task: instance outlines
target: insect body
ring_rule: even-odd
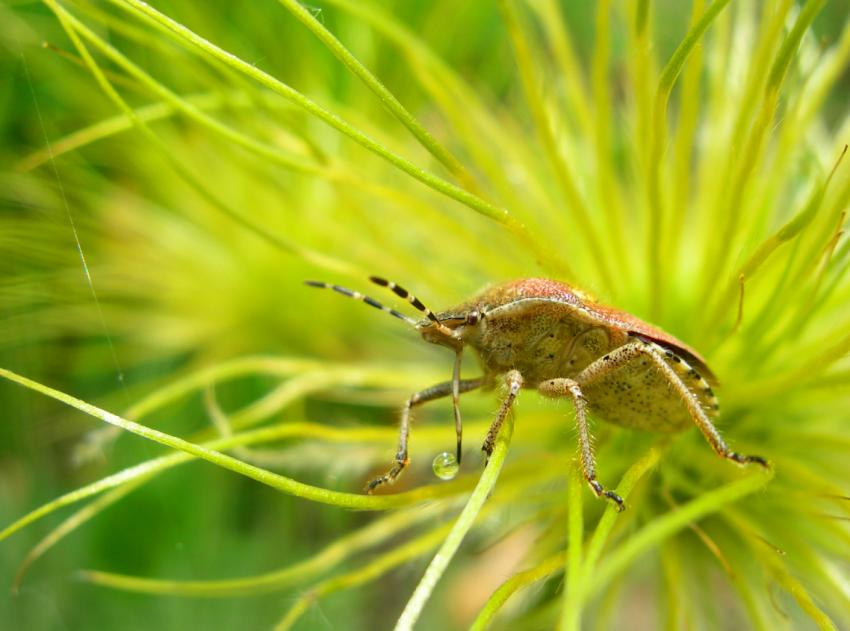
[[[412,395],[403,408],[398,452],[389,471],[366,486],[369,493],[381,484],[393,482],[408,464],[408,440],[411,409],[425,402],[452,395],[457,437],[457,458],[460,462],[462,430],[458,402],[459,394],[478,388],[492,388],[503,382],[508,390],[482,447],[489,458],[501,426],[521,388],[538,390],[543,396],[571,399],[575,408],[582,472],[593,491],[623,507],[622,499],[599,483],[586,415],[591,411],[602,420],[628,427],[661,432],[675,432],[695,423],[718,455],[739,464],[754,462],[767,467],[765,458],[738,454],[728,447],[711,421],[719,408],[711,385],[716,380],[698,353],[679,340],[625,312],[601,305],[565,283],[544,279],[523,279],[492,287],[467,302],[435,315],[406,290],[385,279],[370,277],[374,283],[388,288],[427,315],[418,322],[357,292],[320,282],[307,281],[312,286],[329,288],[382,309],[414,326],[426,341],[450,348],[456,353],[453,379]],[[484,375],[476,379],[460,379],[461,352],[469,345],[478,353]]]

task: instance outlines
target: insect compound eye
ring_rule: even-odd
[[[472,311],[467,314],[466,319],[466,323],[470,325],[474,325],[478,323],[480,316],[479,311]]]

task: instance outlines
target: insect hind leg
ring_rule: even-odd
[[[575,412],[575,417],[579,440],[580,458],[583,476],[596,495],[611,500],[617,507],[618,512],[624,510],[625,506],[622,498],[614,492],[606,489],[596,478],[595,459],[592,446],[592,441],[587,422],[587,402],[583,395],[579,384],[572,379],[564,378],[559,378],[542,382],[538,387],[539,392],[545,396],[556,398],[557,397],[569,396],[573,401]]]
[[[755,463],[769,469],[768,461],[761,456],[740,454],[730,449],[708,416],[695,392],[685,383],[685,379],[694,381],[696,387],[700,387],[710,392],[708,385],[700,374],[681,359],[677,364],[682,376],[663,359],[666,351],[649,341],[640,339],[618,348],[587,366],[575,379],[581,386],[587,386],[609,375],[637,358],[642,356],[651,361],[686,407],[689,415],[715,452],[722,458],[741,464]]]
[[[365,488],[366,493],[371,494],[375,489],[383,484],[392,484],[409,464],[408,447],[411,413],[412,408],[427,402],[452,395],[453,387],[453,381],[443,382],[411,395],[402,409],[399,437],[398,449],[391,467],[385,474],[370,481]],[[481,386],[483,378],[459,380],[459,393],[471,391]]]

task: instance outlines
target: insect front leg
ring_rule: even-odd
[[[369,482],[365,489],[367,493],[371,493],[381,484],[394,482],[409,463],[408,452],[408,446],[411,412],[412,408],[427,402],[452,395],[453,389],[453,381],[446,381],[411,395],[402,409],[400,427],[398,449],[392,466],[385,474]],[[464,393],[475,389],[481,386],[483,378],[459,380],[459,392]]]
[[[538,387],[539,392],[545,396],[556,398],[568,396],[572,399],[574,406],[579,439],[580,459],[583,476],[597,496],[609,499],[615,503],[618,511],[624,510],[624,503],[621,497],[612,491],[606,490],[596,478],[595,461],[590,434],[587,421],[587,402],[582,393],[579,383],[572,379],[564,378],[559,378],[542,382]]]
[[[522,375],[516,370],[511,370],[505,374],[505,380],[508,391],[496,416],[490,427],[482,448],[486,455],[485,466],[492,454],[499,431],[516,398],[518,393],[522,386],[523,382]]]
[[[753,455],[743,455],[733,451],[729,448],[703,408],[699,399],[693,390],[685,383],[684,378],[692,381],[694,386],[710,392],[710,386],[699,373],[680,359],[678,365],[684,376],[679,375],[664,359],[664,350],[659,348],[651,342],[640,340],[618,348],[586,367],[575,379],[581,386],[586,386],[609,375],[630,363],[641,358],[652,363],[656,369],[660,372],[683,403],[692,419],[716,453],[724,458],[740,464],[755,463],[765,467],[769,466],[764,457]]]

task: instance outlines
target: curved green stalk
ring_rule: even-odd
[[[580,576],[576,577],[576,583],[573,588],[567,590],[562,616],[569,616],[566,621],[574,623],[574,627],[564,627],[562,631],[571,631],[579,628],[581,620],[581,613],[584,603],[587,583],[591,580],[591,576],[596,572],[596,565],[605,544],[616,522],[619,514],[616,508],[609,503],[597,525],[585,551]],[[667,445],[666,441],[660,445],[653,447],[628,469],[621,480],[615,492],[626,501],[639,480],[657,464]]]
[[[411,631],[440,578],[448,566],[466,535],[473,525],[484,503],[494,488],[508,451],[513,431],[513,417],[509,414],[496,440],[492,455],[486,468],[464,508],[445,540],[427,568],[425,573],[405,607],[395,626],[396,631]]]
[[[13,593],[17,593],[25,575],[31,566],[36,561],[66,536],[90,520],[102,511],[144,484],[156,475],[156,472],[136,476],[135,478],[120,481],[122,485],[99,497],[61,522],[57,527],[52,530],[33,547],[19,565],[14,577],[12,589]],[[0,534],[0,541],[34,520],[24,521],[35,513],[30,514],[12,524]],[[39,517],[58,509],[61,505],[54,500],[38,509],[50,509],[40,512]],[[82,493],[77,493],[75,501],[83,499]]]
[[[249,464],[215,450],[182,439],[128,420],[64,393],[26,378],[6,369],[0,368],[0,376],[66,404],[96,418],[152,441],[197,457],[265,484],[279,491],[309,500],[351,509],[370,510],[383,510],[408,504],[414,496],[418,501],[436,495],[421,488],[408,493],[380,496],[361,495],[334,491],[305,484],[292,479]],[[447,484],[437,488],[437,495],[444,495]]]
[[[592,254],[592,259],[598,268],[601,280],[609,290],[613,287],[614,281],[596,228],[593,224],[586,204],[576,185],[574,176],[558,146],[558,142],[544,107],[544,99],[540,91],[538,78],[535,71],[535,65],[526,35],[521,24],[514,5],[510,0],[500,0],[500,8],[510,35],[516,61],[528,106],[531,112],[537,134],[546,153],[550,166],[554,170],[559,186],[571,212],[575,215]]]
[[[293,88],[214,44],[140,0],[111,0],[114,4],[124,5],[171,31],[178,40],[202,51],[252,79],[297,105],[368,150],[376,154],[412,177],[483,215],[504,225],[520,237],[534,251],[534,240],[524,227],[513,218],[506,209],[499,208],[419,167],[406,159],[392,152],[335,114],[326,110]]]
[[[357,569],[328,579],[303,594],[288,611],[278,624],[274,627],[274,631],[288,631],[308,608],[312,604],[324,595],[357,586],[373,580],[400,565],[424,554],[436,547],[449,531],[450,523],[432,529],[425,534],[399,545],[369,561]]]
[[[569,477],[568,492],[568,544],[566,560],[566,581],[562,595],[562,604],[559,630],[564,631],[581,630],[581,608],[572,606],[577,599],[576,594],[580,589],[582,578],[584,526],[583,507],[583,480],[579,467],[574,465]]]
[[[219,580],[160,580],[93,570],[83,570],[77,574],[82,580],[104,587],[138,593],[203,597],[220,597],[258,594],[282,589],[313,578],[333,568],[357,553],[383,543],[421,522],[432,520],[449,508],[443,504],[433,504],[409,510],[390,513],[359,529],[336,540],[309,558],[275,571],[249,577]]]
[[[472,624],[469,631],[486,631],[495,616],[501,608],[514,593],[533,583],[548,577],[564,567],[564,552],[559,552],[549,557],[538,565],[528,570],[514,574],[497,588],[479,612]]]
[[[93,58],[77,33],[77,25],[83,26],[72,15],[54,0],[43,0],[57,17],[82,58],[100,86],[117,107],[121,109],[143,135],[180,176],[188,184],[205,200],[229,218],[270,245],[283,251],[300,257],[318,266],[334,272],[356,275],[361,273],[354,265],[308,248],[296,242],[272,233],[259,224],[224,202],[209,190],[208,186],[173,155],[165,144],[145,123],[137,117],[135,112],[118,93]]]
[[[194,455],[187,453],[173,453],[132,466],[60,496],[25,515],[0,531],[0,542],[19,530],[65,506],[71,505],[110,489],[119,488],[142,479],[147,480],[169,469],[192,460]],[[241,446],[275,441],[287,438],[311,438],[341,443],[389,441],[396,437],[396,430],[364,427],[347,429],[330,427],[312,423],[289,422],[282,424],[209,441],[198,446],[212,450],[227,450]],[[466,480],[462,487],[470,486],[470,481]],[[116,501],[121,496],[115,496],[112,501]]]
[[[327,46],[330,51],[378,97],[386,108],[415,136],[417,140],[455,176],[466,188],[474,190],[477,188],[471,175],[455,157],[433,137],[378,78],[370,71],[326,28],[316,19],[314,15],[299,2],[292,0],[277,0],[285,7],[321,41]]]
[[[413,70],[412,75],[431,97],[446,119],[453,126],[457,136],[479,171],[488,178],[487,185],[492,187],[501,200],[516,212],[536,207],[545,207],[548,213],[560,214],[560,207],[537,188],[518,188],[504,176],[503,153],[532,156],[523,139],[519,142],[506,131],[504,118],[495,116],[481,96],[465,77],[433,51],[422,39],[421,35],[399,21],[395,15],[376,4],[353,0],[326,0],[325,4],[338,8],[363,21],[397,48],[407,59]],[[565,263],[560,270],[568,278],[576,278]]]
[[[590,597],[616,577],[635,559],[641,554],[690,524],[709,514],[719,511],[725,506],[764,488],[773,477],[773,471],[760,469],[752,472],[746,477],[704,494],[683,505],[678,509],[654,520],[620,546],[611,552],[607,559],[601,562],[598,567],[587,575],[587,580],[582,589],[584,599]]]
[[[662,166],[667,136],[667,108],[673,87],[686,61],[712,22],[728,4],[730,0],[715,0],[696,23],[689,30],[662,71],[656,94],[652,118],[653,122],[649,163],[649,223],[647,235],[647,246],[649,269],[649,284],[652,300],[652,312],[657,315],[661,308],[662,288],[667,286],[662,254],[668,251],[666,234],[664,201],[661,189]]]

